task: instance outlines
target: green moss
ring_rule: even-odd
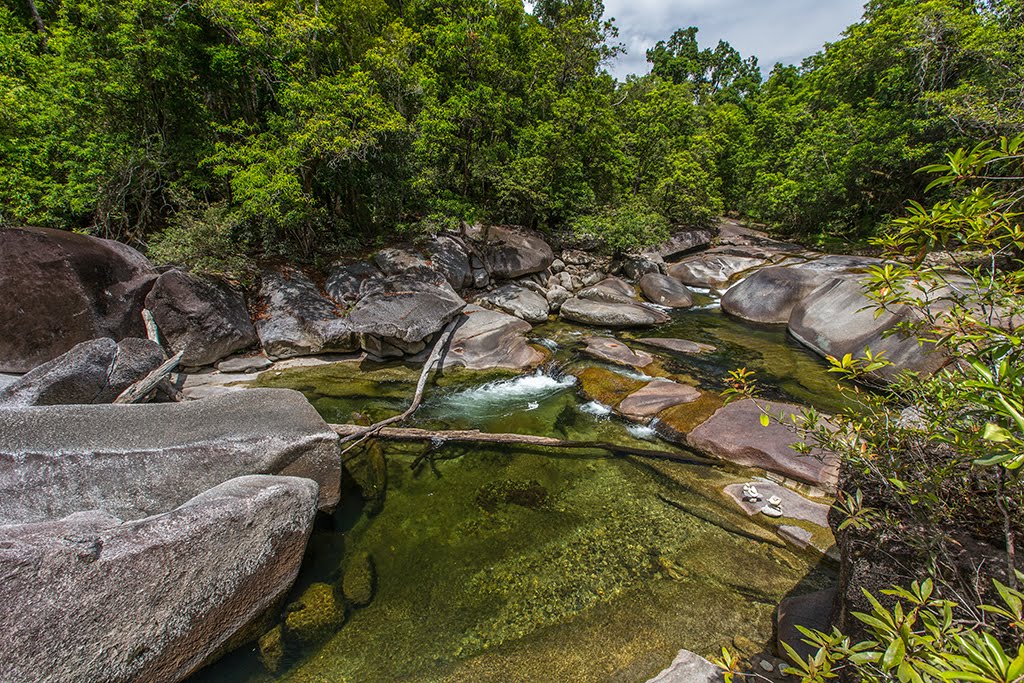
[[[517,505],[532,509],[538,509],[548,501],[548,492],[537,480],[504,479],[488,483],[478,489],[475,500],[478,506],[488,513],[494,513],[501,505]]]
[[[723,399],[715,392],[703,392],[699,398],[692,402],[673,406],[659,413],[657,417],[662,424],[662,429],[659,430],[665,437],[678,442],[685,443],[685,435],[710,418],[723,404]]]
[[[630,378],[618,373],[599,367],[590,366],[573,372],[580,381],[581,392],[589,399],[614,408],[624,399],[647,384],[646,381]]]

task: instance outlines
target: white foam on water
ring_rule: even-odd
[[[546,338],[532,338],[529,340],[531,343],[535,343],[546,348],[551,351],[556,351],[560,348],[558,344],[553,340]]]
[[[634,380],[641,381],[651,381],[655,378],[632,368],[612,364],[608,364],[608,369],[615,373]]]
[[[581,406],[580,410],[585,413],[598,417],[608,417],[612,412],[611,408],[597,401],[591,401]]]
[[[443,398],[439,405],[444,413],[458,416],[511,414],[512,412],[537,409],[542,401],[574,385],[577,379],[569,374],[559,378],[538,371],[534,374],[524,375],[510,379],[494,381],[483,385],[452,394]]]
[[[626,428],[629,433],[636,438],[649,441],[653,441],[657,439],[657,435],[652,422],[651,425],[645,425],[633,423],[626,426]]]

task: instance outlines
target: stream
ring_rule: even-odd
[[[582,451],[573,453],[455,445],[388,443],[364,447],[351,462],[340,508],[314,531],[300,577],[288,601],[304,601],[308,615],[332,605],[311,605],[310,586],[340,586],[355,557],[375,569],[374,594],[368,606],[340,606],[314,639],[281,648],[269,668],[255,643],[241,648],[190,679],[197,682],[344,681],[363,683],[403,681],[646,681],[668,665],[681,647],[712,657],[725,645],[754,653],[771,650],[773,610],[782,598],[823,588],[835,581],[835,568],[816,551],[785,544],[761,516],[749,517],[721,491],[728,485],[752,480],[758,474],[727,465],[711,467]],[[610,333],[553,321],[533,328],[533,342],[552,351],[549,361],[532,374],[454,372],[431,385],[423,405],[405,426],[511,432],[632,445],[646,449],[679,450],[659,437],[659,425],[633,423],[614,415],[608,406],[583,393],[578,374],[593,367],[636,382],[649,373],[611,365],[580,355],[584,337]],[[706,392],[692,409],[708,416],[718,406],[727,371],[743,366],[756,372],[768,398],[791,401],[832,413],[844,405],[823,362],[786,335],[784,328],[755,327],[732,319],[711,306],[672,313],[673,321],[647,333],[618,333],[622,341],[648,336],[681,338],[715,345],[714,353],[682,355],[634,345],[655,355],[657,373]],[[300,389],[328,422],[371,422],[402,411],[409,401],[420,368],[401,364],[342,363],[263,373],[257,384]]]

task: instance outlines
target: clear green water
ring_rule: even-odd
[[[572,454],[424,445],[389,445],[384,452],[365,451],[348,466],[352,473],[342,508],[316,530],[293,600],[313,582],[339,583],[347,559],[368,552],[376,565],[378,590],[369,606],[351,610],[344,625],[318,644],[290,647],[283,666],[273,675],[264,668],[256,646],[246,646],[195,677],[195,681],[645,681],[666,666],[681,647],[711,656],[740,636],[763,648],[771,639],[773,609],[786,594],[818,589],[835,578],[816,555],[784,546],[770,529],[741,513],[720,493],[725,485],[747,479],[740,471],[576,452]],[[545,373],[513,379],[454,374],[433,387],[415,420],[420,426],[481,429],[625,443],[669,450],[676,448],[619,419],[586,411],[576,383],[558,370],[588,364],[575,353],[580,338],[595,331],[552,322],[533,332],[560,345]],[[718,352],[697,358],[659,354],[660,372],[717,391],[727,370],[742,365],[757,371],[774,396],[833,410],[840,402],[822,365],[778,330],[751,328],[711,311],[683,312],[655,334],[716,344]],[[349,422],[355,412],[372,421],[404,409],[419,369],[402,365],[305,368],[262,379],[263,384],[301,388],[329,421]]]

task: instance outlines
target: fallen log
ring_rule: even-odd
[[[345,448],[341,454],[343,456],[364,441],[378,433],[388,425],[403,421],[415,412],[421,403],[427,380],[434,366],[448,346],[459,324],[460,319],[456,317],[447,326],[437,340],[430,354],[421,371],[412,402],[404,412],[381,421],[369,426],[354,426],[354,430],[342,438],[342,443],[354,440],[354,442]]]
[[[182,350],[166,361],[159,367],[144,378],[133,384],[122,392],[112,403],[118,404],[131,404],[144,402],[149,396],[170,374],[178,365],[185,351]]]
[[[675,461],[689,464],[712,465],[722,465],[719,461],[684,452],[644,449],[603,442],[579,441],[568,441],[550,437],[509,433],[492,433],[475,430],[431,430],[412,428],[381,427],[373,433],[375,438],[398,441],[429,441],[437,443],[467,443],[551,448],[573,450],[598,450],[617,455],[626,455]],[[355,435],[363,435],[367,428],[359,425],[331,424],[330,428],[344,438]]]

